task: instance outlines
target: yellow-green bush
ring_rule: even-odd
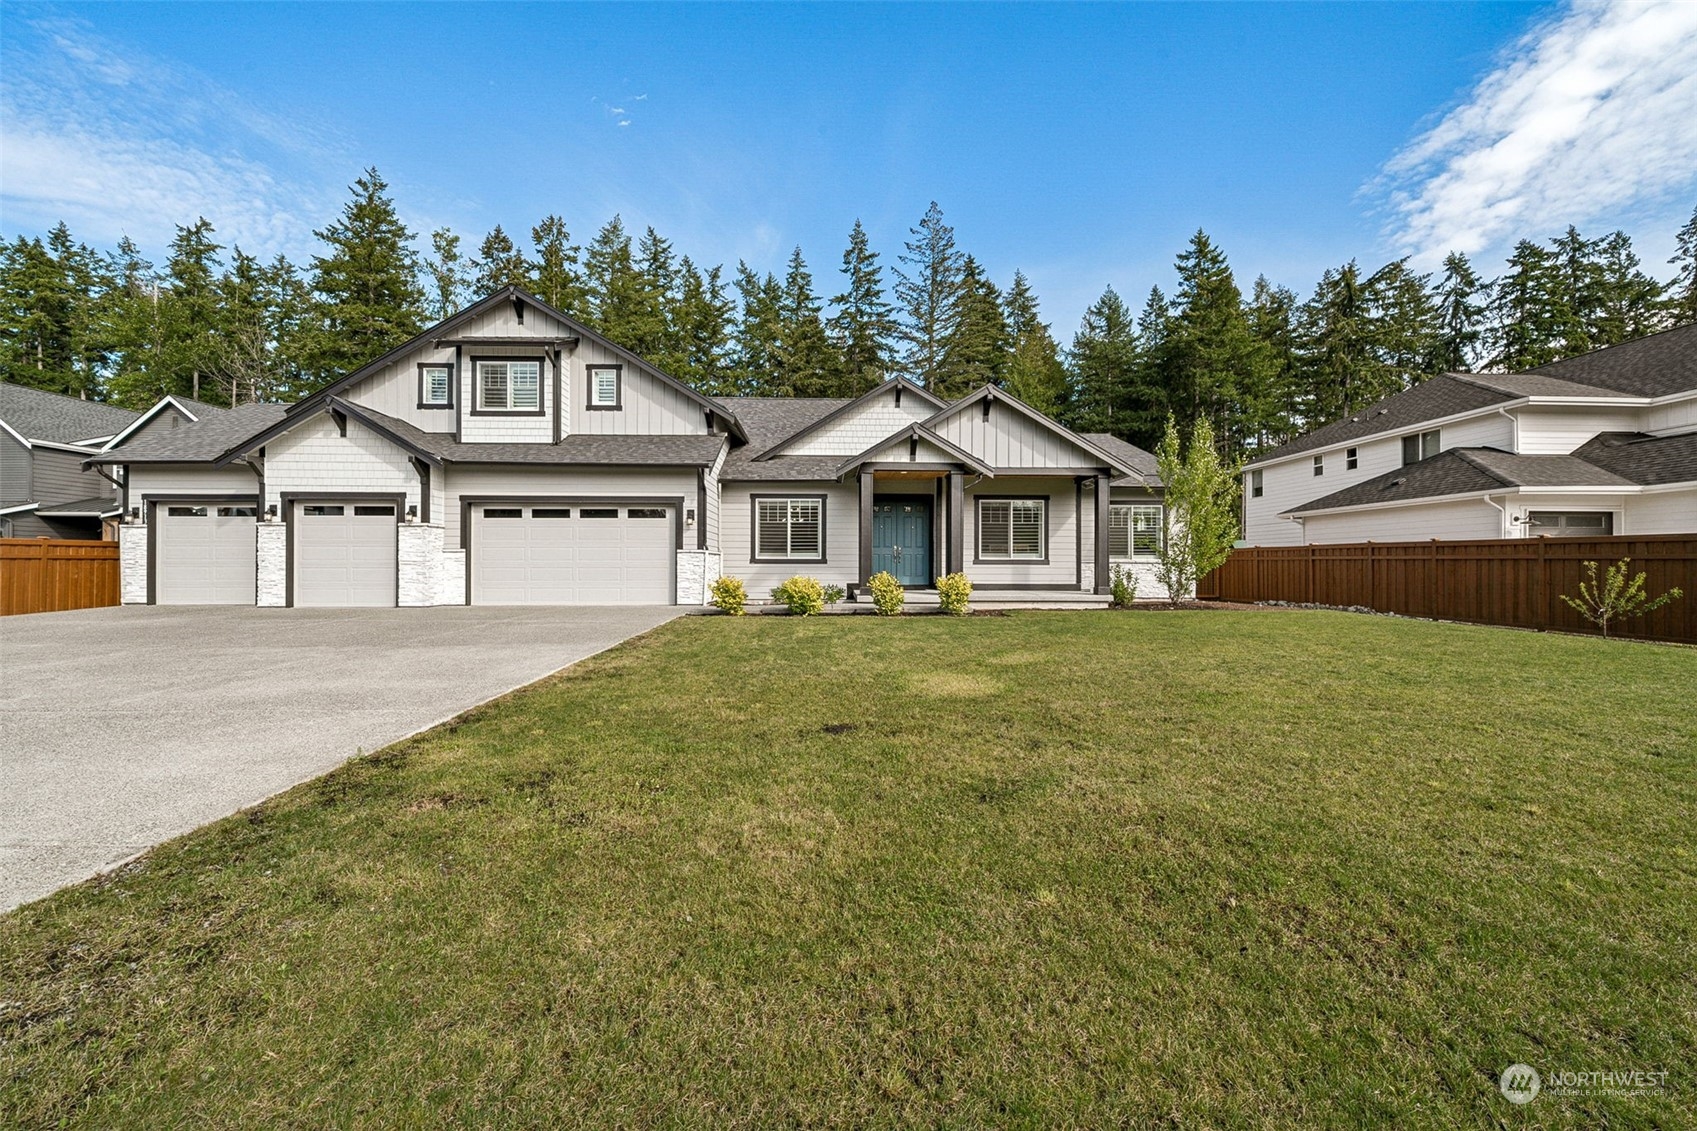
[[[905,603],[905,591],[897,579],[888,571],[881,571],[869,578],[869,587],[875,609],[879,615],[892,616],[900,613]]]
[[[714,582],[710,588],[710,604],[731,615],[744,615],[747,597],[745,585],[741,579],[729,576],[722,576]]]
[[[825,602],[824,588],[816,578],[798,575],[790,578],[772,590],[772,599],[776,602],[786,605],[792,614],[806,616],[822,613]]]
[[[964,615],[969,611],[969,600],[973,587],[969,578],[962,572],[955,572],[936,579],[940,610],[946,614],[959,616]]]

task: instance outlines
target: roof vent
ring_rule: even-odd
[[[1402,485],[1406,482],[1406,478],[1397,478],[1387,484],[1387,489],[1397,487]]]
[[[1376,415],[1384,415],[1388,413],[1388,408],[1380,408]]]

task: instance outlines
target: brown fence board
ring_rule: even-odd
[[[1651,614],[1610,627],[1613,634],[1697,644],[1697,534],[1629,535],[1581,539],[1513,539],[1395,543],[1321,544],[1291,547],[1251,547],[1234,550],[1225,564],[1202,580],[1196,589],[1200,598],[1247,602],[1270,601],[1365,607],[1403,615],[1530,628],[1583,632],[1596,630],[1560,599],[1562,594],[1577,595],[1585,561],[1597,561],[1602,569],[1624,557],[1633,559],[1632,572],[1646,572],[1648,590],[1655,595],[1678,586],[1687,596]]]
[[[120,604],[119,553],[116,542],[16,538],[0,540],[0,616],[116,605]]]

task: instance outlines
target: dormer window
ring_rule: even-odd
[[[418,404],[420,408],[452,408],[453,368],[451,364],[422,363],[418,366],[419,376],[419,387]]]
[[[541,414],[540,389],[541,361],[534,359],[480,359],[475,362],[478,399],[476,411],[487,413],[510,413],[528,415]]]
[[[622,407],[621,395],[622,365],[592,365],[586,367],[586,381],[589,395],[586,407],[592,410],[616,410]]]

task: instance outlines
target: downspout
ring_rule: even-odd
[[[1505,408],[1500,407],[1495,411],[1510,420],[1512,437],[1512,450],[1516,455],[1520,454],[1520,432],[1518,416],[1508,413]]]
[[[1484,495],[1484,501],[1499,511],[1499,526],[1500,536],[1506,538],[1514,536],[1509,531],[1510,525],[1505,507],[1494,501],[1490,495]]]

